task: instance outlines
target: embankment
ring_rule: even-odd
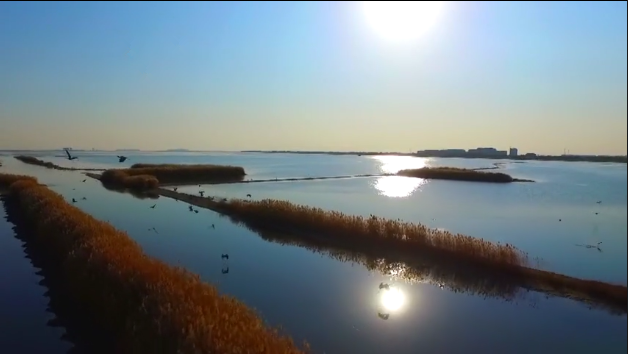
[[[31,156],[17,155],[19,156],[14,156],[14,158],[24,163],[43,167],[51,169],[67,171],[103,171],[106,169],[90,168],[75,168],[65,167],[59,166],[53,163],[44,161]]]
[[[27,246],[38,250],[45,259],[46,267],[62,281],[68,302],[75,304],[75,308],[85,323],[97,326],[110,340],[109,346],[117,353],[303,353],[290,339],[267,327],[256,313],[234,298],[219,294],[216,288],[201,281],[198,276],[180,268],[170,266],[144,254],[138,244],[131,240],[128,235],[68,204],[62,196],[32,180],[19,180],[11,184],[5,199],[16,223],[28,230]],[[1,177],[0,180],[8,181],[9,177]]]

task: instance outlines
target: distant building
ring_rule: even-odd
[[[518,155],[518,149],[516,148],[510,148],[509,151],[509,156],[512,157],[517,157]]]
[[[468,155],[470,155],[474,157],[504,157],[508,155],[508,152],[504,150],[498,150],[494,148],[490,147],[478,147],[480,148],[472,149],[468,150]]]
[[[537,157],[537,154],[535,153],[526,153],[524,156],[528,158],[533,158]]]

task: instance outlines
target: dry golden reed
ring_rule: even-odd
[[[268,327],[256,313],[234,298],[219,294],[216,288],[200,280],[199,276],[177,267],[173,267],[144,254],[137,243],[111,225],[98,220],[67,203],[62,196],[30,180],[16,181],[10,187],[9,202],[19,211],[22,219],[33,228],[32,245],[45,252],[51,263],[60,265],[70,300],[83,308],[89,317],[113,336],[117,353],[265,353],[272,354],[303,353],[289,338]]]
[[[527,264],[527,255],[510,244],[493,243],[486,240],[429,228],[424,225],[382,218],[372,215],[367,218],[360,216],[349,215],[336,211],[327,211],[320,208],[298,205],[285,201],[267,199],[259,201],[253,201],[234,199],[226,203],[221,203],[220,208],[245,220],[252,221],[256,224],[272,228],[281,225],[283,230],[306,230],[313,233],[323,233],[351,239],[355,242],[360,242],[368,239],[391,245],[396,244],[408,248],[413,248],[420,250],[427,248],[453,254],[458,257],[494,265],[504,265],[521,266]]]
[[[15,182],[25,180],[37,183],[37,179],[34,177],[30,176],[20,175],[8,174],[0,173],[0,189],[5,189],[9,188],[11,184]]]
[[[508,183],[516,181],[509,174],[494,172],[487,172],[462,168],[446,167],[426,167],[418,169],[407,169],[399,171],[396,175],[429,179],[453,180],[464,181],[484,182],[499,183]]]
[[[100,179],[103,183],[110,184],[127,188],[141,190],[153,189],[162,184],[180,184],[203,183],[219,183],[241,181],[246,174],[242,167],[232,166],[206,165],[176,165],[166,164],[162,165],[136,164],[128,169],[113,169],[103,172]]]

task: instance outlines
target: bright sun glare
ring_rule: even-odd
[[[417,39],[433,27],[440,17],[445,1],[364,1],[362,4],[367,21],[377,34],[388,40],[396,42],[405,42]]]
[[[405,303],[405,296],[403,292],[399,289],[394,287],[389,288],[391,289],[387,289],[382,292],[380,299],[381,304],[386,311],[392,312],[396,311],[402,308]]]

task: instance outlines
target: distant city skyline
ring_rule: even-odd
[[[238,151],[243,150],[287,150],[408,152],[426,149],[492,147],[516,147],[522,152],[559,155],[567,148],[573,154],[626,155],[628,103],[628,27],[626,2],[447,2],[429,31],[411,41],[395,42],[374,33],[364,15],[361,2],[1,2],[0,15],[0,149],[55,149],[65,146],[111,150],[123,147],[146,150],[174,149]]]

